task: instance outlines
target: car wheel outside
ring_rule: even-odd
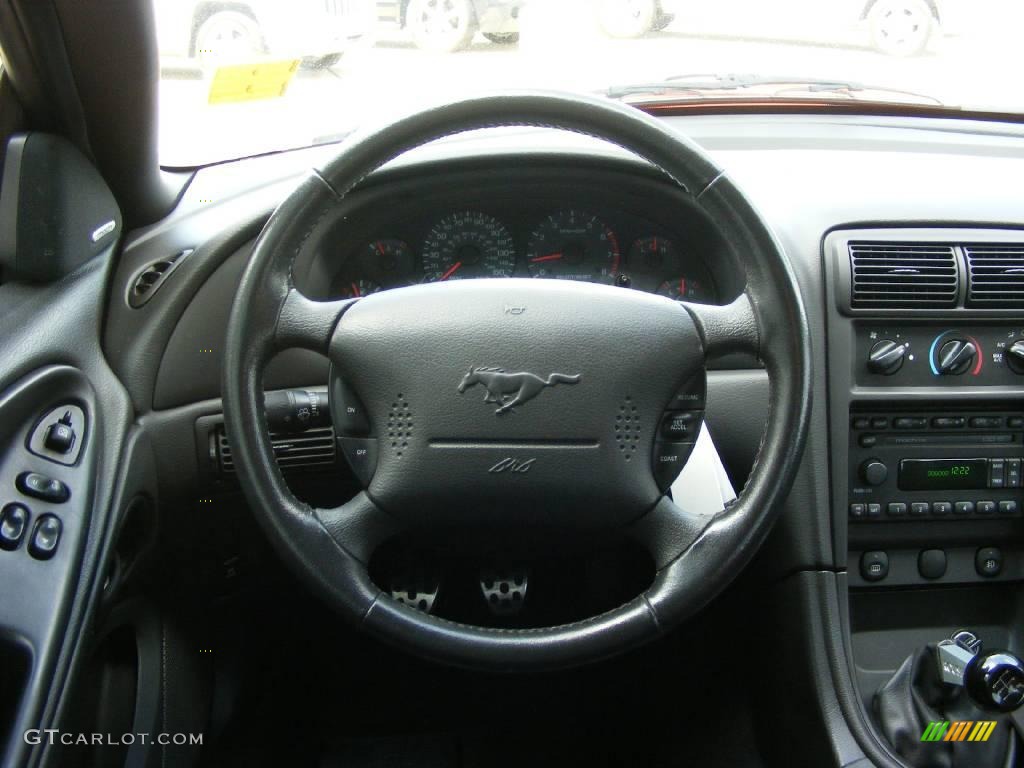
[[[435,52],[455,52],[468,46],[476,32],[477,24],[470,0],[412,0],[407,13],[407,23],[417,47],[423,50]]]
[[[658,13],[657,0],[599,0],[597,8],[598,22],[603,31],[610,37],[627,39],[640,37],[649,32],[654,28]]]
[[[498,45],[509,45],[518,44],[520,36],[518,32],[513,32],[511,33],[483,33],[483,36],[489,41]]]
[[[935,21],[931,8],[924,0],[877,0],[869,11],[868,17],[873,47],[880,52],[892,56],[906,57],[917,55],[925,49],[930,39]]]
[[[211,71],[223,62],[231,60],[245,60],[265,53],[266,49],[262,34],[257,21],[249,15],[236,11],[218,11],[202,22],[196,34],[195,55],[204,71]]]

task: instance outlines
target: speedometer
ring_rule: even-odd
[[[535,277],[568,279],[597,282],[610,282],[618,273],[620,261],[620,251],[617,237],[609,227],[595,216],[575,209],[568,209],[557,212],[541,222],[530,236],[527,257],[531,274]]]
[[[513,240],[507,229],[494,217],[481,212],[464,211],[451,214],[440,220],[430,231],[424,243],[423,256],[425,279],[429,281],[484,277],[511,277],[515,267],[515,254]]]

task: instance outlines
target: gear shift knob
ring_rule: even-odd
[[[964,685],[969,695],[977,704],[985,709],[1001,712],[1012,712],[1024,703],[1024,662],[1013,654],[1006,651],[993,651],[976,655],[966,667],[964,675]]]

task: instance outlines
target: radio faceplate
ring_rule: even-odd
[[[934,410],[922,411],[850,411],[847,515],[851,522],[888,522],[934,520],[976,520],[988,518],[1021,516],[1023,503],[1022,466],[1024,458],[1024,411]]]

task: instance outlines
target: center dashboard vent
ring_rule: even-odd
[[[336,451],[333,427],[323,427],[292,434],[271,433],[271,440],[276,461],[283,472],[321,470],[336,463]],[[235,471],[231,447],[223,426],[218,426],[216,433],[216,449],[218,463],[222,474],[233,475]]]
[[[858,308],[944,308],[956,306],[959,286],[955,251],[952,245],[937,243],[855,241],[849,243],[849,254],[852,274],[851,295],[852,306]]]
[[[1024,244],[992,243],[988,244],[965,244],[963,248],[968,275],[967,307],[1008,309],[1024,308]]]

